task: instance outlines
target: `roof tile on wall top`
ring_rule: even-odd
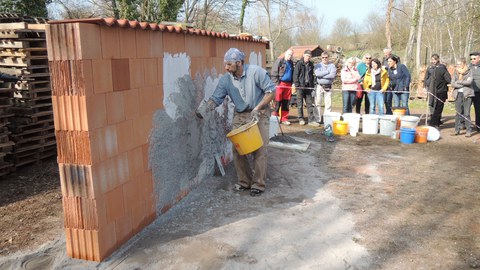
[[[254,42],[258,43],[262,43],[268,46],[268,42],[261,39],[255,39],[250,36],[232,36],[227,33],[223,32],[222,33],[204,30],[203,29],[187,28],[180,26],[180,22],[178,25],[171,25],[152,23],[145,22],[131,21],[125,19],[103,18],[87,18],[85,19],[78,19],[56,20],[47,22],[50,24],[80,23],[86,23],[109,26],[110,27],[116,27],[138,29],[158,31],[168,32],[173,33],[183,33],[191,35],[198,35],[215,37],[220,38]]]

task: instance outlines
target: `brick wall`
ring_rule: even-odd
[[[212,68],[223,74],[223,55],[227,49],[234,46],[248,52],[253,51],[263,53],[266,44],[224,39],[216,37],[166,31],[77,22],[51,24],[47,26],[47,42],[52,81],[52,95],[64,210],[64,223],[68,255],[74,258],[101,261],[156,218],[158,209],[168,210],[172,205],[188,194],[193,185],[168,189],[174,200],[157,205],[154,185],[161,185],[165,179],[154,179],[151,167],[162,159],[149,160],[152,141],[149,137],[154,124],[154,113],[164,110],[164,73],[163,58],[166,53],[173,54],[186,53],[191,61],[189,69],[192,78]]]

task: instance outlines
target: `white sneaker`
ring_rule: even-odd
[[[321,125],[317,122],[309,122],[308,125],[316,127],[319,127]]]
[[[282,121],[281,124],[286,125],[290,125],[292,124],[288,121]]]
[[[305,121],[304,120],[300,120],[299,123],[301,126],[305,125]]]

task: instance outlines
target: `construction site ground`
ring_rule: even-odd
[[[379,135],[337,136],[335,142],[327,142],[319,127],[299,126],[295,119],[296,109],[292,108],[292,126],[282,126],[284,135],[306,138],[312,143],[306,152],[285,149],[269,148],[267,189],[262,196],[252,197],[246,192],[237,193],[231,190],[236,181],[233,165],[226,166],[226,176],[216,175],[206,180],[177,205],[120,248],[102,263],[71,259],[66,256],[60,183],[55,159],[22,169],[0,180],[0,269],[266,269],[480,269],[480,134],[476,133],[470,138],[449,135],[453,132],[453,115],[444,115],[440,141],[407,145],[388,137]],[[307,129],[313,130],[313,134],[306,134]]]

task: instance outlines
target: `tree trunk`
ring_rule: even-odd
[[[411,25],[405,53],[405,55],[403,63],[407,66],[409,66],[410,60],[413,60],[413,49],[415,42],[415,34],[419,32],[417,31],[419,18],[420,8],[422,1],[423,0],[415,0],[415,4],[414,9],[412,14]]]
[[[240,15],[239,32],[242,33],[244,32],[244,25],[243,27],[244,21],[245,11],[247,4],[248,0],[242,0],[242,5]]]
[[[387,48],[392,48],[391,26],[391,15],[393,7],[394,0],[389,0],[387,8],[386,16],[385,33],[387,41]]]
[[[425,4],[426,0],[421,0],[420,7],[418,22],[416,43],[416,53],[415,66],[417,71],[420,71],[421,63],[421,55],[423,40],[422,41],[423,35],[423,27],[425,15]]]
[[[119,11],[118,9],[116,0],[112,0],[112,6],[114,17],[114,18],[119,19]]]

